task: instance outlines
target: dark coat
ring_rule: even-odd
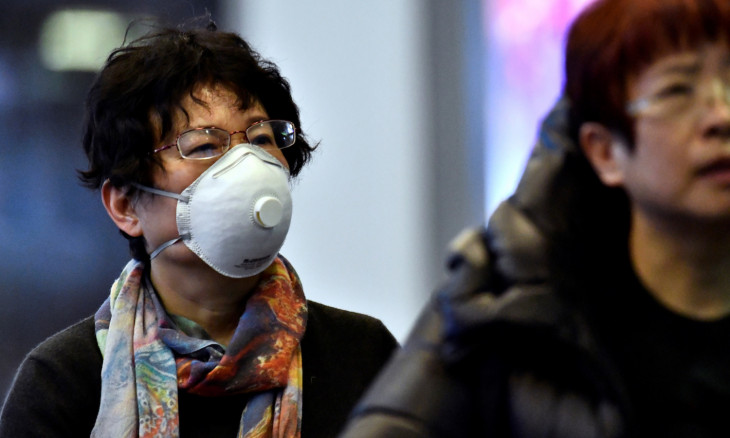
[[[615,194],[600,193],[602,186],[568,135],[566,102],[560,102],[543,123],[539,139],[515,194],[497,208],[486,228],[470,230],[455,240],[453,257],[449,260],[450,278],[424,312],[400,353],[396,354],[356,410],[342,437],[513,437],[625,437],[631,420],[624,386],[605,356],[579,304],[556,290],[566,285],[556,265],[580,262],[563,258],[549,243],[561,238],[569,246],[574,222],[585,219],[570,216],[576,205],[590,209],[593,205],[582,205],[588,200],[604,202]]]
[[[93,317],[89,317],[43,342],[27,356],[20,368],[7,399],[0,418],[0,438],[44,437],[51,438],[89,436],[95,421],[100,401],[102,357],[95,338]],[[342,427],[351,409],[397,345],[395,339],[379,320],[363,315],[333,308],[310,301],[307,327],[302,343],[303,375],[303,404],[302,437],[334,437]],[[179,399],[182,437],[235,437],[242,410],[246,402],[246,396],[217,397],[204,397],[181,393]]]

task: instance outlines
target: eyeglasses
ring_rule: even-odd
[[[292,146],[296,140],[296,128],[292,122],[281,120],[258,121],[243,131],[228,131],[214,127],[196,128],[185,131],[178,135],[176,142],[163,146],[152,151],[153,154],[176,146],[182,158],[186,159],[201,160],[214,158],[223,154],[230,148],[231,138],[234,134],[243,133],[248,143],[264,148],[275,148],[282,149]]]
[[[637,99],[628,103],[626,107],[627,112],[631,117],[640,115],[663,118],[672,118],[696,112],[701,108],[703,102],[709,102],[708,97],[714,98],[711,102],[716,103],[718,99],[726,105],[730,105],[730,82],[726,79],[714,78],[711,86],[703,85],[695,81],[687,80],[676,81],[668,84],[652,94]]]

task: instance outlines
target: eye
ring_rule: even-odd
[[[222,145],[211,142],[195,146],[186,152],[186,156],[193,158],[204,158],[213,157],[221,154]]]
[[[276,144],[272,134],[268,133],[257,133],[253,138],[249,138],[250,143],[257,146],[262,147],[276,147]]]
[[[247,129],[246,133],[249,143],[263,148],[272,147],[278,147],[274,133],[274,128],[271,121],[266,121],[254,125]]]
[[[691,83],[687,82],[676,82],[668,85],[660,89],[658,93],[656,94],[656,98],[662,98],[685,97],[692,96],[695,91],[695,87]]]
[[[215,157],[222,154],[225,150],[228,144],[228,132],[213,128],[209,129],[202,129],[189,131],[180,137],[179,144],[182,155],[187,158],[200,159]]]

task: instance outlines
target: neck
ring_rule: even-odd
[[[237,279],[224,276],[213,270],[198,259],[186,264],[178,263],[166,263],[162,260],[154,259],[151,265],[150,274],[151,280],[167,312],[187,318],[199,324],[217,342],[228,345],[237,327],[246,305],[246,301],[258,282],[259,276]]]
[[[730,240],[727,225],[700,224],[694,223],[690,225],[667,224],[656,220],[652,220],[640,213],[633,213],[629,242],[631,258],[638,276],[654,297],[670,310],[690,318],[702,320],[715,320],[730,314]]]

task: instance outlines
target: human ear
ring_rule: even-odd
[[[581,125],[579,132],[579,137],[580,147],[601,181],[607,186],[612,187],[622,186],[624,179],[623,167],[620,165],[622,156],[626,151],[626,145],[613,134],[610,130],[600,123],[592,122],[586,122]]]
[[[102,202],[108,214],[120,230],[133,237],[138,237],[142,235],[142,229],[132,201],[129,197],[123,190],[112,185],[108,179],[103,184],[101,190]]]

